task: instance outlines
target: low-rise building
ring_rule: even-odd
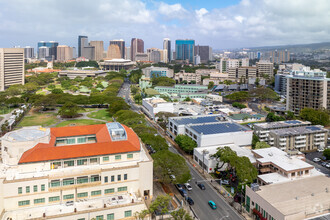
[[[211,94],[209,94],[206,96],[206,100],[212,102],[222,102],[223,100],[223,96]]]
[[[254,114],[244,113],[240,113],[238,114],[233,114],[229,115],[229,119],[230,118],[234,121],[238,123],[254,122],[263,121],[265,120],[266,116],[265,116],[261,114]]]
[[[173,76],[173,70],[165,67],[158,67],[150,66],[152,67],[147,67],[143,69],[142,70],[143,74],[148,78],[161,77],[167,77],[172,78]]]
[[[184,82],[189,83],[200,84],[201,82],[201,74],[195,73],[188,73],[184,71],[179,71],[181,72],[175,73],[174,78],[176,82],[177,83],[179,84]]]
[[[105,60],[104,62],[100,62],[99,65],[102,70],[115,71],[119,72],[122,68],[123,69],[127,70],[133,68],[133,66],[137,63],[135,62],[130,60],[120,59],[113,59],[111,60]]]
[[[33,127],[27,127],[7,133],[2,138],[2,158],[0,178],[1,195],[0,199],[1,219],[40,219],[44,218],[55,219],[89,219],[93,218],[100,219],[120,219],[133,216],[133,213],[146,209],[144,199],[153,197],[153,161],[132,129],[115,122],[104,124],[83,126],[51,128]]]
[[[174,111],[174,109],[173,102],[168,102],[161,98],[157,98],[151,97],[153,98],[146,98],[142,100],[143,111],[151,118],[154,119],[156,114],[159,112],[166,112],[173,113]]]
[[[99,76],[104,77],[108,74],[107,73],[106,71],[98,70],[64,70],[59,72],[59,77],[69,77],[71,79],[75,79],[77,77],[81,77],[83,80],[86,77],[97,77]]]

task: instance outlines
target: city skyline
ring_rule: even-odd
[[[62,44],[77,47],[77,35],[86,35],[92,40],[101,40],[105,42],[115,39],[124,39],[127,43],[133,38],[139,38],[144,40],[146,48],[156,47],[162,48],[163,38],[170,38],[173,42],[177,39],[194,39],[199,45],[209,45],[215,49],[296,44],[327,42],[330,37],[330,30],[323,27],[329,26],[330,20],[327,12],[330,8],[330,3],[322,0],[312,2],[308,1],[279,1],[273,2],[265,0],[221,1],[222,2],[210,1],[204,4],[197,1],[136,1],[128,0],[120,2],[84,1],[75,1],[65,2],[68,7],[61,7],[61,2],[42,2],[38,0],[31,2],[22,2],[16,0],[9,2],[0,2],[0,16],[2,20],[0,42],[1,47],[26,46],[36,47],[38,41],[56,41]],[[30,16],[32,10],[38,12],[38,16]]]

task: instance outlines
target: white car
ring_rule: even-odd
[[[191,185],[188,183],[186,183],[184,184],[186,189],[189,191],[193,190],[192,189]]]
[[[322,160],[319,158],[314,158],[313,161],[316,162],[320,162]]]

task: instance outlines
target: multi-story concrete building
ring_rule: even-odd
[[[199,85],[193,85],[177,84],[173,86],[175,87],[161,86],[156,86],[154,89],[161,93],[174,93],[178,94],[183,93],[189,93],[206,92],[207,94],[206,90],[208,89],[207,86]]]
[[[78,36],[78,57],[84,57],[83,54],[83,48],[88,46],[88,37],[86,36]]]
[[[132,38],[131,43],[131,60],[134,61],[136,60],[136,54],[141,53],[143,54],[144,52],[144,41],[141,39],[136,38]]]
[[[247,83],[250,77],[251,78],[256,78],[258,75],[257,68],[255,67],[238,67],[234,68],[229,68],[228,71],[228,78],[233,81],[242,81],[242,83]]]
[[[41,46],[43,47],[39,47],[38,50],[38,59],[41,60],[46,60],[47,57],[49,57],[49,48],[45,46]]]
[[[83,79],[87,77],[97,77],[99,76],[104,77],[108,74],[107,73],[106,71],[98,70],[62,70],[64,71],[59,71],[59,77],[69,77],[71,79],[75,79],[77,77],[81,77]]]
[[[165,59],[164,57],[164,63],[168,63],[172,60],[171,55],[172,54],[171,47],[171,40],[168,38],[164,38],[163,43],[163,50],[166,51],[166,55],[167,55]]]
[[[299,114],[300,111],[305,108],[322,109],[330,109],[330,78],[326,78],[326,73],[318,70],[314,70],[312,71],[296,71],[291,75],[287,75],[286,104],[287,110],[294,112],[295,114]]]
[[[150,118],[154,119],[156,114],[160,112],[166,112],[173,113],[174,111],[174,107],[173,102],[168,102],[161,98],[157,98],[154,97],[150,98],[146,98],[142,100],[142,104],[143,108],[142,109]]]
[[[163,50],[161,50],[157,48],[149,48],[148,47],[147,52],[149,59],[149,61],[155,63],[161,62],[162,59],[160,59],[164,56],[162,56]]]
[[[114,59],[110,60],[105,60],[104,62],[100,62],[100,64],[99,64],[101,69],[107,71],[107,70],[114,71],[118,71],[118,72],[122,69],[128,70],[132,68],[137,63],[130,60],[118,59]]]
[[[47,56],[46,56],[43,58],[49,61],[52,61],[57,59],[57,46],[59,45],[58,42],[52,41],[47,42],[43,41],[39,41],[41,42],[38,42],[38,53],[39,55],[39,51],[40,47],[46,47],[48,48],[48,52]],[[38,57],[40,60],[40,55]]]
[[[24,58],[27,59],[36,57],[34,55],[34,48],[29,46],[26,46],[24,49]]]
[[[104,46],[103,41],[90,41],[89,45],[95,48],[94,51],[95,54],[94,55],[95,60],[98,61],[103,60],[103,58]]]
[[[125,41],[122,39],[118,39],[120,40],[112,40],[109,42],[108,53],[108,57],[106,58],[113,59],[125,59]]]
[[[7,133],[2,139],[2,157],[0,181],[0,187],[2,194],[0,199],[1,219],[40,219],[44,218],[55,219],[120,219],[132,217],[135,212],[146,209],[144,199],[153,197],[153,164],[151,158],[135,133],[129,128],[116,122],[104,124],[84,126],[54,128],[28,127]]]
[[[143,69],[142,70],[143,74],[148,78],[161,77],[167,77],[172,78],[173,76],[173,69],[171,69],[164,67],[158,67],[150,66],[152,67],[147,67]]]
[[[135,61],[140,62],[149,62],[149,58],[148,54],[144,53],[136,53],[135,56]]]
[[[200,57],[200,62],[203,63],[207,63],[212,60],[212,48],[209,46],[203,46],[197,45],[196,47],[195,45],[194,54],[195,56],[199,55]]]
[[[24,49],[22,48],[0,48],[0,91],[3,91],[12,85],[19,84],[24,85],[25,74],[24,71]]]
[[[269,62],[270,61],[261,60],[260,61],[256,63],[257,70],[258,74],[258,76],[266,75],[271,76],[273,76],[274,72],[274,67],[273,63]]]
[[[193,63],[194,56],[195,42],[194,40],[186,39],[185,40],[179,39],[181,40],[176,40],[176,51],[175,49],[176,55],[176,60],[187,61],[191,63]]]
[[[219,69],[220,71],[220,73],[228,73],[229,69],[232,68],[245,67],[249,67],[249,59],[245,58],[240,59],[236,59],[222,58],[219,63],[216,63],[216,69]]]
[[[189,83],[194,82],[194,84],[201,84],[201,74],[195,73],[186,73],[183,69],[181,72],[175,73],[174,78],[176,82],[176,83],[180,84],[184,82]]]
[[[73,48],[65,45],[59,45],[57,48],[57,61],[62,62],[64,62],[72,59],[73,57]]]
[[[288,62],[290,61],[290,52],[286,50],[279,51],[275,50],[276,51],[271,51],[269,57],[270,55],[270,61],[273,63],[278,63],[276,64]]]
[[[125,47],[125,59],[127,60],[131,60],[131,51],[130,47]]]

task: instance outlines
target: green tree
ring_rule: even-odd
[[[121,98],[122,99],[115,102],[111,103],[110,102],[109,111],[110,116],[112,116],[116,113],[121,110],[129,110],[130,108],[130,106]]]
[[[234,107],[242,109],[247,107],[245,106],[247,105],[242,104],[238,102],[235,102],[231,105]]]
[[[138,118],[140,120],[144,119],[144,116],[140,114],[139,114],[136,112],[129,110],[121,110],[119,111],[115,114],[113,116],[118,122],[123,123],[125,120],[130,119]]]
[[[139,135],[139,136],[144,144],[149,145],[157,152],[163,150],[168,150],[168,145],[165,139],[159,135],[152,134],[148,133],[143,133]]]
[[[271,146],[265,142],[261,141],[262,142],[257,142],[254,149],[259,149],[268,148]]]
[[[167,195],[159,195],[150,205],[150,212],[153,213],[157,211],[163,215],[169,212],[169,207],[171,199],[172,199],[171,196]]]
[[[259,86],[260,82],[260,79],[257,77],[255,81],[255,85],[258,86]]]
[[[323,156],[325,156],[327,160],[330,160],[330,148],[328,148],[323,151]]]
[[[54,94],[63,94],[63,90],[58,88],[56,88],[51,91],[53,95]]]
[[[212,155],[211,156],[211,157],[216,159],[218,163],[221,162],[223,163],[218,168],[219,171],[225,164],[229,164],[230,166],[231,161],[235,160],[237,156],[236,152],[232,151],[230,147],[226,146],[224,147],[218,148],[216,153]]]
[[[181,148],[187,153],[192,154],[194,149],[195,148],[197,147],[197,143],[192,139],[189,136],[185,135],[177,135],[175,139],[175,141],[180,147]]]
[[[24,90],[29,93],[32,93],[38,90],[38,84],[35,82],[29,82],[24,85]]]
[[[134,98],[135,103],[140,104],[142,104],[142,98],[141,93],[140,95],[139,93],[135,95]]]
[[[214,86],[214,82],[212,81],[210,81],[208,85],[208,89],[212,89]]]
[[[72,102],[66,102],[60,109],[58,113],[61,117],[65,117],[70,118],[76,117],[78,115],[78,111],[82,109],[81,107],[77,106],[78,105]]]
[[[287,111],[285,115],[285,119],[288,120],[292,120],[296,119],[296,117],[293,112],[289,111]]]
[[[222,82],[226,85],[230,85],[234,83],[230,80],[224,80],[224,82]]]
[[[330,124],[330,114],[328,110],[317,110],[310,108],[306,108],[302,109],[299,115],[301,118],[301,119],[309,121],[314,125],[321,125],[326,126]]]
[[[226,96],[226,98],[231,100],[234,101],[247,101],[250,97],[248,92],[244,91],[238,91],[240,92],[235,92],[231,94]]]
[[[44,96],[39,99],[37,99],[34,103],[35,106],[43,107],[44,110],[53,109],[56,105],[56,101],[52,96],[46,95],[48,96]]]
[[[184,100],[184,101],[188,102],[192,100],[191,99],[188,95]]]
[[[175,80],[171,78],[165,77],[153,77],[151,81],[153,86],[174,86],[175,84]]]
[[[182,208],[179,209],[171,212],[171,216],[175,219],[173,220],[193,220],[193,218]]]
[[[49,84],[51,85],[48,85],[48,89],[51,90],[55,89],[57,87],[53,84]]]
[[[262,87],[258,87],[250,92],[251,96],[257,98],[262,101],[275,101],[280,99],[279,95],[273,90],[269,88]]]
[[[146,210],[143,210],[139,212],[135,212],[134,215],[135,218],[140,220],[144,220],[150,213],[150,211],[145,209]]]
[[[271,112],[267,114],[266,121],[269,122],[284,121],[285,119],[284,117],[275,115],[275,113]]]
[[[163,150],[156,153],[152,155],[154,162],[154,175],[162,182],[167,183],[171,183],[170,175],[174,175],[176,178],[171,182],[177,183],[185,183],[191,178],[190,171],[186,162],[184,158],[183,158],[179,155],[171,152],[167,150]]]
[[[6,93],[10,96],[14,96],[21,95],[24,91],[24,86],[19,84],[15,85],[13,85],[9,86],[9,87],[6,91]]]
[[[257,135],[253,133],[252,142],[251,146],[252,144],[252,149],[255,149],[257,143],[260,141],[258,136]]]

